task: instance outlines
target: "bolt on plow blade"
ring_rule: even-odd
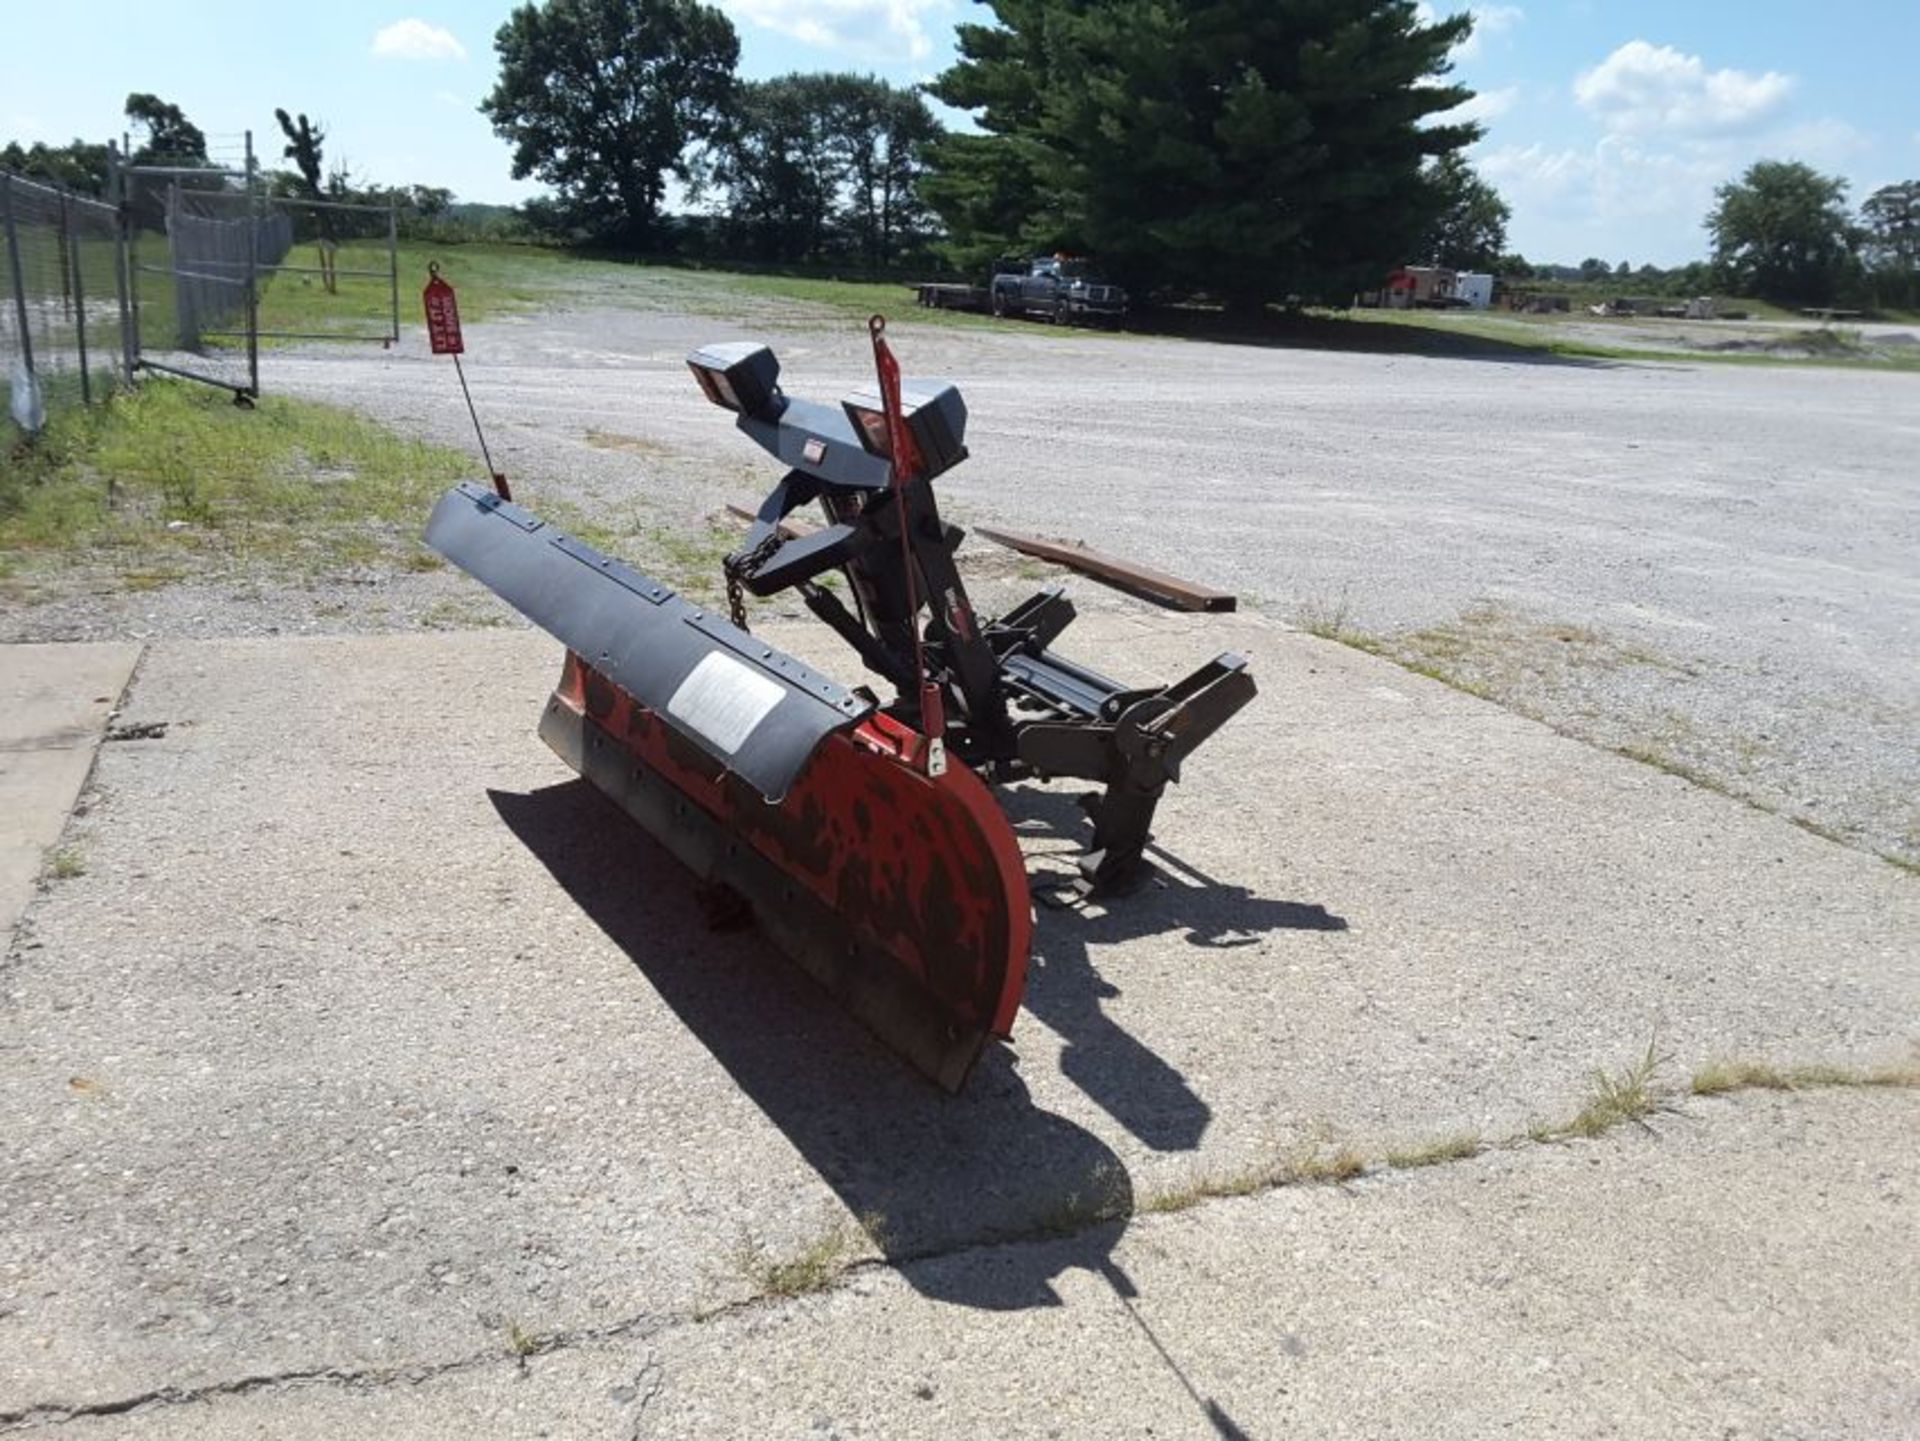
[[[566,645],[565,668],[540,724],[540,734],[567,763],[621,807],[701,879],[726,886],[749,904],[764,931],[877,1035],[939,1084],[959,1090],[987,1038],[1008,1035],[1023,993],[1032,914],[1022,859],[1010,826],[983,782],[957,760],[936,777],[912,763],[922,738],[855,695],[639,573],[590,549],[481,487],[466,484],[443,496],[428,527],[428,542]]]

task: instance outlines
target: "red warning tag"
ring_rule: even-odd
[[[423,300],[430,347],[433,354],[462,354],[464,349],[454,288],[438,275],[438,264],[429,265],[430,279],[423,292]]]

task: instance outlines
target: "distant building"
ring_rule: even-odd
[[[1470,308],[1484,310],[1491,306],[1493,298],[1495,279],[1490,273],[1461,272],[1455,277],[1453,295],[1458,302]]]

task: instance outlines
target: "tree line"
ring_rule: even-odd
[[[1571,282],[1624,294],[1688,297],[1719,293],[1810,307],[1842,306],[1920,309],[1920,181],[1909,180],[1879,187],[1853,212],[1846,206],[1847,182],[1794,161],[1762,160],[1715,190],[1715,203],[1702,222],[1712,241],[1710,258],[1671,268],[1586,257],[1578,265],[1530,264],[1512,256],[1504,273],[1513,278]]]
[[[539,178],[553,193],[535,208],[542,224],[575,239],[648,251],[686,244],[689,231],[723,251],[785,261],[846,257],[878,268],[925,256],[977,274],[1003,256],[1064,251],[1096,254],[1105,268],[1141,291],[1206,288],[1234,306],[1351,294],[1410,256],[1434,253],[1461,263],[1493,263],[1504,244],[1505,205],[1459,158],[1480,128],[1445,118],[1472,93],[1447,79],[1449,51],[1470,33],[1470,15],[1429,22],[1412,0],[1322,0],[1313,6],[1276,6],[1261,0],[1166,6],[1155,0],[989,0],[994,23],[960,25],[957,62],[926,88],[933,97],[976,116],[979,132],[947,132],[918,92],[852,74],[791,75],[754,83],[735,76],[739,39],[726,15],[699,0],[544,0],[519,6],[495,35],[500,78],[481,108],[512,148],[515,178]],[[709,214],[677,231],[664,212],[675,187]]]

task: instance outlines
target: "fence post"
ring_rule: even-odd
[[[245,131],[245,184],[247,192],[247,222],[244,228],[247,247],[246,288],[247,340],[250,397],[257,400],[260,395],[259,358],[259,318],[258,265],[259,233],[265,209],[256,180],[256,166],[251,129]]]
[[[67,240],[67,250],[70,262],[71,292],[75,318],[77,348],[83,405],[90,405],[92,400],[86,333],[86,308],[78,228],[73,225],[68,194],[62,190],[60,198],[62,213],[62,228]]]
[[[388,208],[388,238],[390,293],[390,343],[397,345],[400,337],[399,318],[399,288],[397,264],[397,208],[390,200]]]
[[[136,257],[132,238],[133,226],[124,155],[118,146],[109,142],[109,197],[116,210],[116,288],[120,314],[121,346],[125,382],[129,387],[134,383],[138,354],[137,294],[134,290]]]
[[[24,279],[12,198],[13,177],[8,173],[0,172],[0,224],[4,225],[7,249],[20,333],[21,354],[29,383],[37,388]]]

